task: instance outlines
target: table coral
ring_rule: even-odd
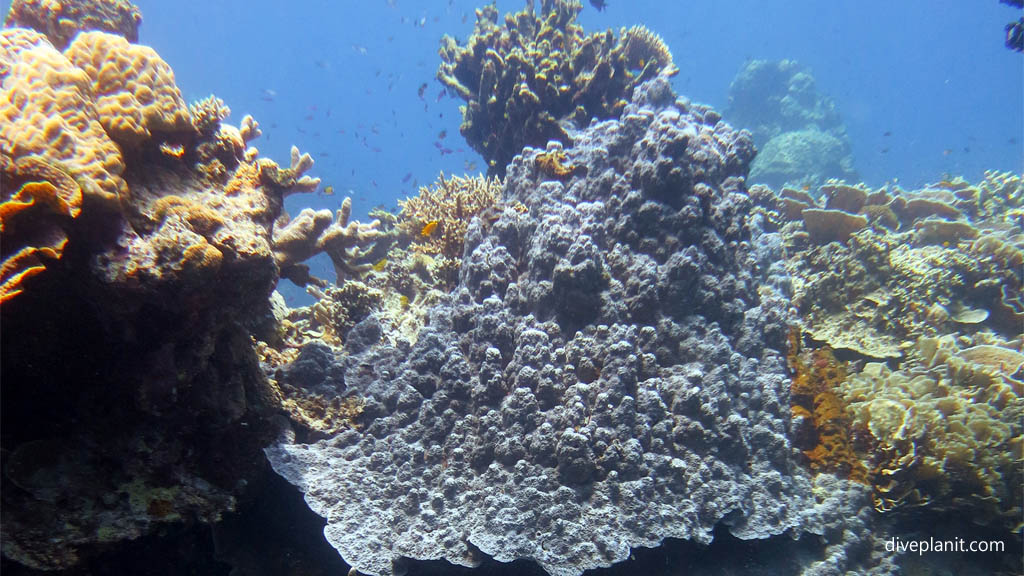
[[[35,29],[46,35],[49,41],[60,50],[65,49],[77,33],[84,31],[102,31],[117,34],[134,43],[138,41],[138,29],[142,19],[139,10],[128,0],[14,0],[11,4],[5,20],[5,26],[10,27],[16,26]]]
[[[464,46],[448,35],[442,39],[440,54],[443,61],[436,75],[447,89],[467,102],[461,109],[463,120],[460,131],[472,148],[478,151],[488,163],[488,174],[502,176],[507,163],[525,146],[543,147],[550,139],[571,144],[571,137],[560,122],[569,121],[577,128],[585,127],[592,118],[604,119],[618,117],[636,85],[660,73],[671,74],[676,72],[669,50],[657,35],[641,26],[621,30],[617,38],[611,31],[587,35],[575,20],[582,7],[578,0],[542,0],[539,13],[535,13],[531,2],[520,12],[509,14],[500,23],[497,9],[493,4],[477,10],[475,30]]]

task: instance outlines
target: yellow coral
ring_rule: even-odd
[[[92,89],[89,77],[58,52],[38,33],[23,29],[6,29],[0,32],[0,61],[9,69],[3,85],[7,95],[0,103],[0,149],[16,161],[27,156],[37,156],[45,163],[58,166],[78,182],[87,198],[115,205],[118,198],[126,193],[127,187],[121,176],[125,168],[119,149],[110,139],[98,121],[98,114],[92,101]]]
[[[439,254],[455,259],[461,258],[466,231],[473,219],[498,202],[501,196],[502,182],[495,178],[454,176],[446,179],[443,172],[432,186],[421,187],[417,196],[400,201],[399,227],[405,230],[406,234],[414,238],[418,250],[430,254]],[[420,233],[427,223],[438,222],[432,233],[425,236]]]
[[[138,42],[138,28],[141,23],[141,13],[132,3],[125,0],[13,0],[5,21],[6,26],[20,26],[34,29],[46,35],[51,43],[63,50],[79,31],[98,30],[119,34],[131,42]]]
[[[151,47],[130,44],[122,37],[100,32],[86,32],[78,35],[66,51],[68,59],[87,74],[92,84],[99,120],[111,138],[123,145],[136,146],[150,138],[153,132],[169,133],[193,131],[192,119],[174,79],[173,71]]]

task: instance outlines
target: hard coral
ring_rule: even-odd
[[[571,144],[571,138],[561,123],[569,120],[578,128],[585,127],[592,118],[605,119],[618,117],[637,84],[659,74],[674,74],[676,70],[669,51],[660,37],[641,26],[622,30],[617,38],[611,31],[587,35],[575,20],[582,6],[577,0],[544,0],[539,14],[535,14],[532,1],[521,12],[506,15],[502,25],[494,4],[476,10],[477,20],[473,34],[463,47],[450,36],[443,37],[440,54],[443,61],[437,73],[438,79],[452,92],[468,103],[462,107],[463,121],[460,131],[471,146],[487,160],[489,174],[502,176],[509,161],[525,146],[543,147],[550,139]]]
[[[0,31],[0,60],[7,70],[2,79],[5,96],[0,102],[0,149],[15,161],[28,156],[37,156],[41,161],[56,166],[78,182],[87,200],[113,205],[128,191],[122,176],[125,168],[119,149],[103,129],[93,98],[93,87],[89,76],[51,46],[42,35],[27,29],[15,28]]]
[[[190,132],[194,130],[188,109],[175,82],[173,72],[151,47],[131,44],[121,37],[101,32],[85,32],[78,35],[65,52],[69,60],[88,75],[91,82],[99,120],[110,137],[121,145],[135,147],[156,133],[171,133]]]
[[[377,220],[367,224],[350,221],[351,199],[346,196],[335,216],[328,210],[303,209],[295,219],[278,222],[273,236],[275,259],[283,275],[302,285],[309,283],[308,271],[300,267],[301,263],[319,253],[327,253],[335,267],[337,284],[341,284],[347,276],[360,276],[370,265],[363,261],[372,249],[372,244],[379,235]]]
[[[412,241],[416,250],[427,254],[440,255],[456,260],[461,259],[466,232],[472,220],[497,204],[501,198],[502,182],[496,178],[457,176],[446,178],[442,172],[433,185],[421,187],[417,196],[400,201],[401,211],[399,215],[398,226]],[[428,228],[430,223],[437,223]]]
[[[45,34],[51,43],[59,49],[64,50],[78,32],[95,30],[118,34],[133,43],[138,41],[138,29],[142,19],[138,8],[126,0],[13,0],[5,20],[5,27],[17,26],[35,29]]]

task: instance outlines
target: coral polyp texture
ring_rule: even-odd
[[[676,73],[670,52],[659,36],[642,26],[621,30],[618,36],[611,32],[586,34],[575,20],[583,6],[576,0],[541,0],[539,12],[535,12],[532,0],[521,12],[505,15],[502,21],[494,4],[478,9],[473,33],[463,46],[447,34],[443,37],[440,52],[442,63],[436,75],[449,92],[467,102],[461,108],[463,120],[460,130],[467,142],[488,161],[488,174],[502,176],[508,162],[526,146],[543,147],[550,139],[571,145],[572,139],[567,128],[584,128],[593,118],[605,119],[618,117],[638,84],[659,74]]]
[[[476,219],[467,232],[458,286],[427,311],[427,321],[414,342],[389,343],[375,314],[351,328],[343,352],[327,355],[319,343],[303,347],[295,370],[284,368],[291,385],[359,398],[364,404],[356,426],[307,444],[288,434],[266,451],[275,470],[301,489],[310,508],[327,519],[326,538],[360,574],[400,574],[403,558],[442,559],[464,566],[476,566],[486,553],[501,562],[531,558],[553,575],[572,575],[627,559],[631,547],[654,546],[669,537],[707,543],[720,523],[741,539],[764,538],[789,531],[826,534],[826,542],[858,541],[873,546],[861,523],[838,531],[830,496],[817,499],[811,478],[795,459],[787,434],[790,412],[785,356],[789,319],[786,300],[766,284],[781,269],[770,267],[781,244],[748,217],[752,204],[742,180],[754,150],[748,136],[720,122],[711,110],[676,99],[664,77],[640,86],[619,119],[595,123],[577,135],[575,147],[526,148],[509,166],[503,202],[521,202],[526,212],[506,208],[494,222]],[[855,516],[869,508],[868,488],[823,474]],[[838,573],[863,567],[871,557],[830,554],[807,569]],[[536,161],[543,154],[562,154],[564,164],[581,167],[569,177],[550,176]]]
[[[282,270],[299,266],[299,260],[326,251],[342,269],[374,226],[349,221],[347,201],[328,225],[298,238],[307,245],[283,260],[284,196],[314,190],[320,181],[305,174],[313,159],[294,151],[288,168],[262,157],[249,143],[261,133],[252,117],[244,117],[239,128],[223,123],[229,110],[214,97],[191,108],[201,116],[195,120],[175,84],[172,68],[153,51],[106,32],[82,31],[62,53],[41,32],[11,27],[0,32],[0,167],[4,181],[0,203],[0,290],[3,348],[4,490],[0,534],[3,556],[39,570],[70,568],[105,545],[136,539],[169,522],[215,522],[235,507],[237,495],[262,468],[260,447],[273,437],[271,418],[281,407],[280,392],[262,374],[253,338],[271,312],[268,300]],[[334,426],[358,410],[358,404],[339,403]],[[291,406],[298,413],[316,410],[317,406]]]
[[[77,33],[85,31],[102,31],[118,35],[133,43],[138,41],[138,29],[142,19],[138,8],[126,0],[13,0],[5,19],[5,26],[31,28],[43,33],[54,46],[62,50],[68,46]]]

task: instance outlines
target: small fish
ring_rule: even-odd
[[[887,131],[883,133],[884,138],[885,137],[888,137],[892,135],[892,133],[891,131]]]
[[[276,91],[271,89],[264,89],[261,95],[261,99],[268,102],[273,102],[277,95]]]
[[[373,263],[372,269],[376,272],[383,272],[387,266],[388,262],[387,258],[382,258],[374,264]]]
[[[436,220],[432,220],[423,226],[420,232],[421,237],[427,237],[431,236],[438,226],[440,222]]]
[[[948,156],[952,154],[953,152],[953,150],[948,148],[943,150],[943,156]]]
[[[443,140],[447,135],[447,131],[445,130],[441,130],[438,134],[438,138],[439,140]]]
[[[323,189],[322,194],[324,197],[328,197],[333,196],[334,192],[334,187],[330,185],[328,186],[327,186]]]
[[[473,172],[477,170],[477,166],[476,162],[472,161],[465,161],[464,165],[466,173],[467,172]]]
[[[321,157],[327,158],[328,156],[329,158],[329,154],[330,153],[321,151],[317,154]]]
[[[403,184],[408,182],[411,178],[413,173],[409,172],[402,178],[402,181],[401,181]]]
[[[419,87],[417,91],[418,97],[422,100],[424,96],[424,94],[428,86],[427,82],[423,82]]]
[[[424,27],[427,21],[427,19],[424,15],[417,23],[417,25],[422,28],[423,27]]]
[[[607,6],[606,0],[589,0],[590,4],[599,11],[603,11]]]
[[[440,92],[436,95],[435,103],[440,101],[443,97],[447,95],[446,89],[442,88]]]
[[[352,44],[352,49],[359,54],[364,56],[368,54],[368,49],[364,46],[356,44]]]
[[[313,114],[309,114],[304,117],[304,120],[308,121],[312,121],[314,119],[314,115]]]

